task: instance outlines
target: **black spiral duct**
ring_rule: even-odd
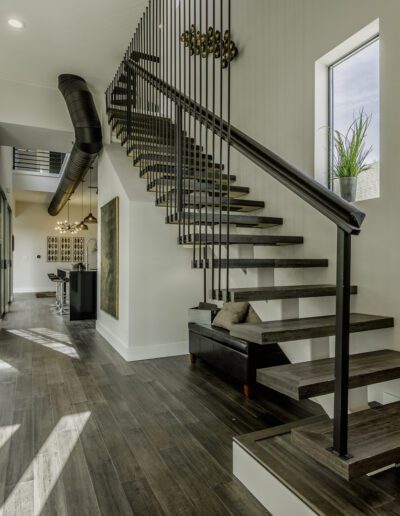
[[[65,169],[56,192],[53,197],[48,209],[50,215],[55,216],[61,211],[95,160],[102,147],[102,135],[101,126],[92,95],[84,79],[78,76],[69,74],[63,74],[58,77],[59,84],[59,88],[65,99],[74,128],[75,134],[75,142]]]

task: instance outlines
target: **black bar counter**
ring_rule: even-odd
[[[97,319],[97,271],[69,271],[70,293],[70,320]]]

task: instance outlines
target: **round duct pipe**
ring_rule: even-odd
[[[57,189],[48,208],[48,213],[55,217],[63,208],[95,160],[102,147],[102,134],[100,122],[91,92],[89,90],[85,80],[78,76],[69,74],[63,74],[58,77],[59,88],[65,99],[73,125],[75,133],[75,142]]]

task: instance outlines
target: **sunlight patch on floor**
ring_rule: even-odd
[[[20,424],[16,424],[14,425],[10,425],[0,426],[0,448],[2,448],[5,444],[20,427]]]
[[[28,467],[19,481],[3,504],[0,510],[0,516],[15,516],[21,513],[21,505],[24,499],[24,493],[32,488],[32,477],[33,479],[34,505],[33,510],[33,516],[39,516],[42,512],[46,503],[78,441],[90,417],[91,413],[88,411],[64,416],[60,419],[43,445]],[[62,440],[62,455],[59,450],[61,439]],[[57,495],[64,496],[62,489]],[[72,429],[66,431],[66,427]],[[32,509],[28,512],[32,515]]]
[[[13,370],[13,371],[17,372],[17,369],[12,366],[12,365],[7,362],[3,360],[0,360],[0,374],[2,370],[3,371],[9,371]]]
[[[73,343],[69,335],[59,332],[46,328],[30,328],[30,331],[43,335],[64,343],[71,345],[73,345]]]
[[[70,357],[71,358],[79,359],[80,357],[77,351],[74,347],[66,345],[67,344],[57,341],[55,341],[39,335],[36,335],[30,331],[26,330],[6,330],[12,334],[21,337],[35,343],[35,344],[39,344],[45,347],[61,353]]]

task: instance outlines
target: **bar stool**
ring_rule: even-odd
[[[64,277],[66,278],[63,278],[64,283],[63,290],[64,310],[64,314],[68,314],[70,310],[70,281],[68,277]]]
[[[56,307],[55,312],[62,315],[64,312],[64,280],[58,277],[53,281],[56,283]]]
[[[55,280],[58,278],[57,275],[56,275],[52,273],[48,273],[48,277],[52,283],[55,283]],[[57,302],[57,296],[55,302],[49,305],[51,310],[55,311],[58,307]]]

